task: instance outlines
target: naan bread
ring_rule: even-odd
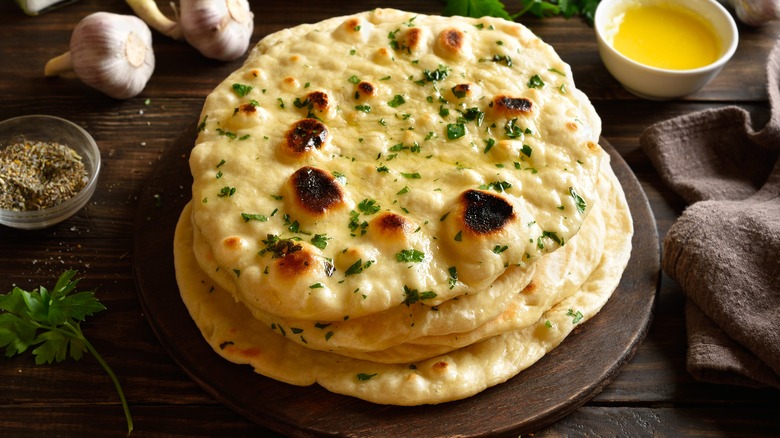
[[[328,390],[382,404],[408,405],[435,404],[471,396],[489,387],[503,382],[530,366],[562,341],[576,326],[588,320],[600,310],[617,286],[630,255],[633,229],[630,214],[621,189],[609,168],[611,190],[604,211],[605,224],[610,231],[604,238],[604,248],[596,268],[572,295],[555,304],[529,326],[490,337],[444,354],[406,363],[379,363],[311,349],[289,340],[296,335],[291,329],[282,337],[277,330],[254,318],[245,305],[235,301],[228,292],[212,282],[207,274],[202,271],[192,252],[193,232],[189,203],[182,214],[175,234],[176,276],[184,302],[204,337],[216,352],[231,362],[251,365],[258,373],[280,381],[296,385],[320,384]]]
[[[601,123],[585,96],[575,88],[570,69],[550,47],[521,25],[494,18],[442,17],[380,9],[285,30],[267,37],[254,48],[244,65],[213,90],[204,103],[197,142],[189,160],[193,176],[193,224],[222,274],[234,284],[228,287],[248,307],[273,315],[316,322],[360,318],[416,300],[434,307],[461,295],[483,293],[513,265],[522,271],[575,236],[596,199],[596,183],[602,150],[597,144]]]
[[[176,277],[184,304],[209,345],[228,361],[250,365],[262,375],[295,385],[319,384],[332,391],[383,404],[411,405],[440,403],[467,397],[508,379],[530,366],[602,307],[617,286],[630,256],[633,227],[624,194],[598,141],[601,122],[587,98],[574,85],[569,68],[550,47],[521,25],[496,18],[439,17],[379,9],[284,30],[260,40],[243,66],[215,88],[204,103],[197,141],[190,157],[193,197],[180,216],[174,243]]]

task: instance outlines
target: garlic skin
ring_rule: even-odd
[[[247,0],[180,0],[180,23],[185,39],[202,54],[209,58],[225,61],[234,60],[244,55],[248,49],[254,26],[254,17]]]
[[[734,11],[741,22],[751,26],[760,26],[780,17],[780,1],[776,0],[727,0],[729,4],[733,7]]]
[[[154,71],[155,59],[152,47],[152,36],[149,27],[140,19],[134,16],[100,12],[96,12],[84,18],[73,31],[70,42],[70,51],[49,61],[45,68],[45,76],[62,75],[72,70],[81,81],[113,98],[126,99],[140,94]]]

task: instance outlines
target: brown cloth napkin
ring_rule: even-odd
[[[639,142],[665,183],[690,204],[670,229],[663,242],[662,266],[665,272],[679,283],[687,296],[686,317],[689,344],[687,362],[688,372],[701,381],[758,387],[769,386],[780,388],[780,159],[780,41],[771,52],[767,65],[768,92],[771,109],[769,122],[760,131],[753,130],[750,114],[739,108],[731,106],[689,114],[653,125],[642,134]]]

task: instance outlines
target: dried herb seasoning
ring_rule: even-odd
[[[69,146],[54,142],[26,142],[12,144],[0,151],[0,208],[15,211],[39,210],[55,206],[75,196],[85,187],[88,181],[88,173],[80,155]]]

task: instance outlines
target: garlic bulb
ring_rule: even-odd
[[[184,39],[206,57],[219,60],[230,61],[241,57],[248,49],[254,26],[253,15],[247,0],[180,0],[177,21],[171,20],[162,13],[154,0],[126,0],[137,15],[153,28],[170,37],[177,39]]]
[[[70,42],[70,51],[50,60],[45,67],[45,76],[61,75],[73,71],[81,81],[113,98],[124,99],[136,96],[142,91],[151,76],[155,66],[155,60],[153,52],[151,31],[145,23],[137,17],[103,12],[96,12],[84,18],[73,31]]]
[[[247,0],[180,0],[180,23],[186,40],[206,57],[226,61],[237,59],[247,51],[254,27],[253,16]]]
[[[740,21],[751,26],[759,26],[780,17],[780,1],[776,0],[727,0],[734,10]]]

